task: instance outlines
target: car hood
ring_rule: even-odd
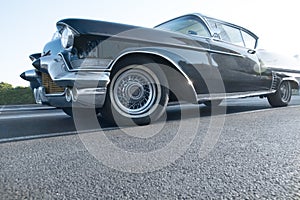
[[[75,31],[80,34],[84,34],[101,35],[105,34],[106,35],[115,35],[120,33],[126,31],[138,28],[140,28],[135,26],[122,24],[109,22],[93,20],[83,19],[64,19],[57,22],[57,24],[58,29],[62,28],[61,27],[66,25],[70,27]]]
[[[101,21],[82,19],[65,19],[57,22],[57,27],[59,31],[64,26],[68,26],[78,34],[87,35],[105,36],[112,37],[110,36],[135,40],[140,40],[154,44],[158,45],[162,43],[172,46],[175,45],[183,45],[187,47],[196,47],[203,48],[200,44],[192,39],[185,35],[173,32],[164,31],[151,28],[140,27],[136,26],[116,23]]]

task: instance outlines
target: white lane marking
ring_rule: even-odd
[[[1,110],[3,112],[21,111],[28,111],[43,110],[52,110],[57,108],[54,107],[50,107],[46,106],[46,107],[41,106],[39,107],[40,106],[34,107],[36,106],[28,107],[16,107],[2,106],[0,110],[0,112],[1,114]]]
[[[56,137],[61,136],[74,135],[78,133],[75,131],[71,131],[69,132],[56,133],[44,134],[34,135],[28,136],[24,136],[9,138],[0,139],[0,143],[11,142],[27,140],[43,138]]]
[[[68,117],[67,116],[65,113],[61,112],[58,112],[54,113],[48,113],[32,114],[28,114],[12,115],[4,116],[6,115],[0,115],[0,120],[4,120],[21,119],[32,118],[49,117],[60,116],[64,116]]]
[[[0,139],[0,143],[10,142],[14,142],[28,140],[36,139],[40,139],[54,137],[66,136],[71,135],[82,134],[86,134],[93,133],[97,132],[101,130],[102,131],[107,131],[119,129],[118,127],[106,127],[108,128],[99,129],[95,129],[80,131],[74,131],[64,132],[56,133],[40,134],[38,135],[22,136],[10,138],[6,138]]]
[[[276,110],[280,110],[290,108],[300,108],[300,105],[294,105],[292,106],[284,107],[280,107],[274,108],[272,107],[264,109],[257,110],[245,111],[240,112],[236,113],[231,113],[225,115],[227,116],[232,116],[237,115],[248,114],[257,113],[269,111]]]
[[[98,129],[94,129],[82,131],[73,131],[67,132],[53,133],[34,135],[28,136],[24,136],[9,138],[0,139],[0,143],[11,142],[21,141],[25,140],[38,139],[53,137],[65,136],[78,134],[91,133],[101,130],[107,131],[119,129],[118,127],[106,127],[108,128]],[[60,116],[64,115],[67,116],[63,113],[46,113],[44,114],[38,114],[11,116],[0,116],[0,119],[17,119],[22,118],[41,117],[56,116]],[[287,109],[288,108],[300,108],[300,105],[294,105],[292,106],[276,108],[270,108],[258,110],[247,111],[243,112],[226,114],[226,116],[231,116],[247,114],[263,112],[275,110]],[[217,115],[215,116],[211,116],[214,117],[220,117]],[[0,114],[2,112],[1,111],[2,107],[0,110]]]

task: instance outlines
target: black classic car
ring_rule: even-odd
[[[57,22],[57,31],[51,41],[45,45],[42,53],[32,54],[30,58],[35,69],[24,72],[21,77],[30,82],[37,103],[50,105],[63,109],[65,113],[72,116],[73,108],[92,108],[101,116],[108,121],[127,123],[132,121],[138,124],[147,124],[160,118],[164,113],[169,102],[203,103],[209,106],[217,105],[223,100],[229,98],[240,98],[258,96],[267,98],[272,107],[287,106],[290,101],[293,89],[299,89],[299,71],[288,66],[273,66],[263,61],[257,49],[258,37],[250,31],[239,26],[199,14],[188,14],[163,23],[152,29],[107,22],[82,19],[65,19]]]

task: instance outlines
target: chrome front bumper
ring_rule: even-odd
[[[95,108],[99,108],[103,107],[105,101],[106,93],[107,90],[106,87],[94,88],[90,88],[78,89],[74,88],[70,89],[71,88],[66,88],[64,92],[59,94],[46,94],[46,92],[45,87],[41,86],[39,88],[35,88],[34,90],[34,94],[35,100],[37,104],[43,104],[50,105],[56,107],[76,107]]]
[[[21,77],[26,80],[31,82],[31,87],[33,91],[36,103],[39,104],[44,104],[60,108],[65,107],[80,107],[95,108],[99,108],[103,107],[106,98],[107,86],[110,80],[109,78],[110,72],[95,72],[91,71],[81,72],[67,72],[63,73],[58,77],[54,77],[55,81],[49,76],[49,80],[44,83],[42,75],[38,75],[35,70],[29,70],[21,74]],[[55,86],[62,88],[59,90],[51,90],[49,85],[51,85],[52,81]]]

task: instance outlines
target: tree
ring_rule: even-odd
[[[22,104],[31,104],[35,103],[35,102],[32,91],[29,87],[15,87],[15,88],[10,84],[2,82],[0,82],[0,105],[10,105],[15,104],[13,105]]]
[[[0,85],[0,90],[14,89],[13,88],[13,86],[12,85],[7,83],[1,82]]]

